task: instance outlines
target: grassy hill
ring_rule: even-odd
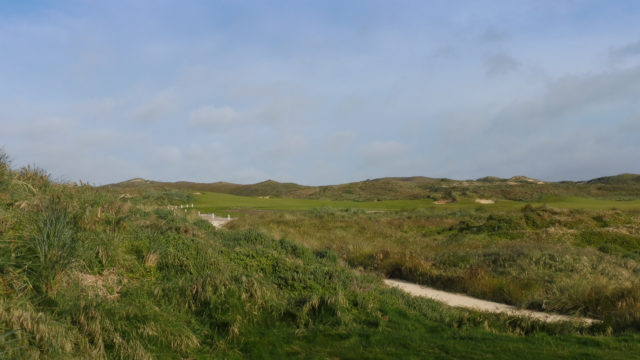
[[[636,185],[640,184],[640,175],[634,174],[619,174],[621,175],[614,176],[602,177],[594,179],[587,181],[587,183],[594,184],[619,185]]]
[[[562,196],[627,199],[640,197],[640,175],[626,174],[577,182],[566,181],[549,183],[522,176],[516,176],[509,179],[486,177],[475,180],[453,180],[444,178],[410,177],[383,178],[337,185],[317,186],[305,186],[292,183],[281,183],[271,180],[255,184],[243,185],[222,182],[208,183],[177,182],[171,183],[136,179],[105,186],[123,191],[133,191],[149,189],[158,190],[180,189],[196,192],[213,192],[245,196],[271,196],[302,199],[352,200],[357,201],[427,199],[454,199],[458,197],[471,198],[475,197],[524,201],[531,201],[549,197],[557,197]]]
[[[199,183],[183,181],[175,182],[161,182],[137,178],[115,184],[105,185],[106,188],[116,189],[120,191],[132,191],[130,192],[153,190],[161,191],[174,190],[183,190],[195,192],[213,192],[230,194],[244,196],[269,196],[292,197],[304,197],[304,192],[315,189],[315,187],[304,186],[292,183],[281,183],[271,180],[249,185],[242,185],[225,182],[203,183]]]

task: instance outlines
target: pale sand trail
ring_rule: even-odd
[[[475,310],[494,313],[505,313],[510,315],[530,317],[536,319],[547,322],[576,321],[588,324],[596,323],[601,321],[594,319],[564,315],[552,314],[529,310],[519,309],[513,306],[479,299],[460,294],[451,293],[399,280],[391,279],[385,279],[384,282],[387,286],[398,288],[412,295],[428,298],[441,302],[454,307],[460,307]]]

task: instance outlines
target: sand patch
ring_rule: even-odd
[[[481,204],[494,204],[495,202],[495,200],[487,199],[482,199],[478,198],[474,200],[476,201],[474,202]]]
[[[215,216],[215,214],[199,214],[200,217],[208,221],[216,228],[221,228],[229,222],[234,220],[237,218],[231,218],[229,214],[225,217]]]

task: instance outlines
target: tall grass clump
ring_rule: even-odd
[[[19,251],[23,261],[26,265],[26,270],[32,280],[36,290],[43,292],[51,286],[55,278],[69,267],[74,261],[77,242],[74,236],[74,230],[67,209],[60,198],[52,198],[42,205],[40,212],[33,217],[33,222],[28,229],[28,233],[19,244]]]

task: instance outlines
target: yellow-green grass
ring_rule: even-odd
[[[518,209],[527,204],[535,206],[545,205],[552,208],[573,209],[622,209],[627,210],[640,209],[640,200],[619,201],[615,200],[572,197],[555,197],[533,202],[527,202],[507,200],[497,200],[495,204],[477,204],[474,199],[461,199],[453,203],[437,205],[432,199],[369,201],[323,200],[282,198],[274,197],[267,198],[240,196],[220,193],[207,192],[197,195],[196,208],[202,212],[236,211],[246,209],[271,210],[306,210],[325,207],[334,208],[351,208],[375,211],[409,210],[413,209],[438,207],[444,209],[458,209],[489,208],[493,210],[511,210]]]
[[[369,210],[395,210],[420,208],[434,206],[432,199],[409,200],[367,201],[347,201],[299,199],[283,198],[269,197],[271,198],[250,197],[208,192],[197,196],[195,207],[202,212],[212,212],[224,210],[258,209],[269,210],[306,210],[325,207],[338,208],[353,208]]]
[[[631,210],[640,209],[640,199],[628,200],[599,199],[575,197],[551,197],[531,204],[535,206],[544,205],[554,208],[575,209],[587,209],[592,210],[603,209],[608,209]]]

